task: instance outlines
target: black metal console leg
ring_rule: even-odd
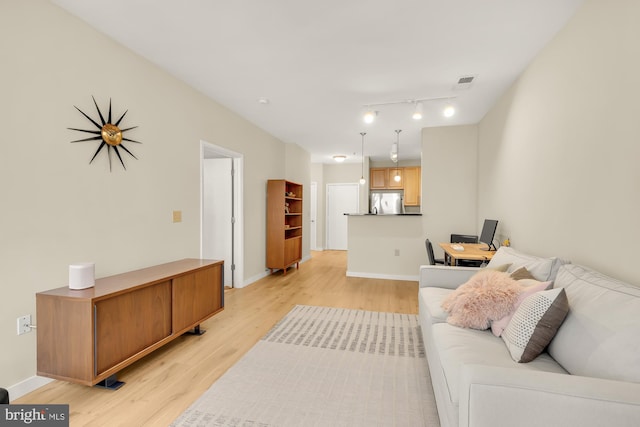
[[[200,325],[196,325],[193,329],[186,332],[187,334],[196,335],[203,335],[206,331],[207,330],[201,329]]]
[[[125,383],[117,380],[117,375],[115,374],[110,376],[104,380],[96,384],[96,387],[99,387],[112,390],[116,390],[123,386]]]

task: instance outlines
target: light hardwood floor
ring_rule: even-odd
[[[312,259],[300,264],[300,270],[290,269],[285,277],[280,271],[245,288],[228,290],[225,294],[225,310],[202,324],[207,332],[201,336],[182,336],[120,372],[118,378],[126,383],[121,389],[114,391],[55,381],[11,403],[55,404],[70,404],[70,426],[167,426],[237,361],[288,312],[297,304],[416,314],[418,309],[417,298],[418,283],[413,282],[346,277],[346,252],[339,251],[312,252]]]

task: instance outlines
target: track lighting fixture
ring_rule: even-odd
[[[368,124],[373,123],[377,114],[378,113],[370,109],[366,109],[363,116],[363,121]]]
[[[448,103],[444,109],[443,111],[443,115],[448,118],[452,117],[455,113],[455,107],[450,103]]]
[[[402,104],[409,104],[414,105],[412,116],[413,120],[418,120],[422,119],[423,115],[424,102],[440,101],[445,100],[450,100],[456,97],[447,96],[447,97],[422,98],[378,103],[363,105],[363,121],[368,124],[373,123],[379,112],[373,109],[375,107]],[[455,109],[452,104],[448,102],[442,114],[446,117],[452,117],[455,113]]]

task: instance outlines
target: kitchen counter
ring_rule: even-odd
[[[346,214],[348,220],[347,237],[347,276],[400,280],[417,281],[419,266],[428,262],[424,244],[425,237],[424,226],[424,217],[419,213],[393,214],[356,214]]]

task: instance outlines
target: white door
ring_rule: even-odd
[[[203,224],[202,233],[203,237],[202,250],[202,258],[224,260],[224,286],[232,287],[232,265],[233,261],[232,242],[232,190],[231,173],[233,159],[228,158],[203,159]]]
[[[310,250],[317,250],[317,187],[317,182],[311,182],[310,185]]]
[[[348,218],[345,213],[359,213],[359,183],[351,184],[327,184],[327,213],[326,217],[327,237],[326,249],[335,250],[347,250],[347,230]]]

